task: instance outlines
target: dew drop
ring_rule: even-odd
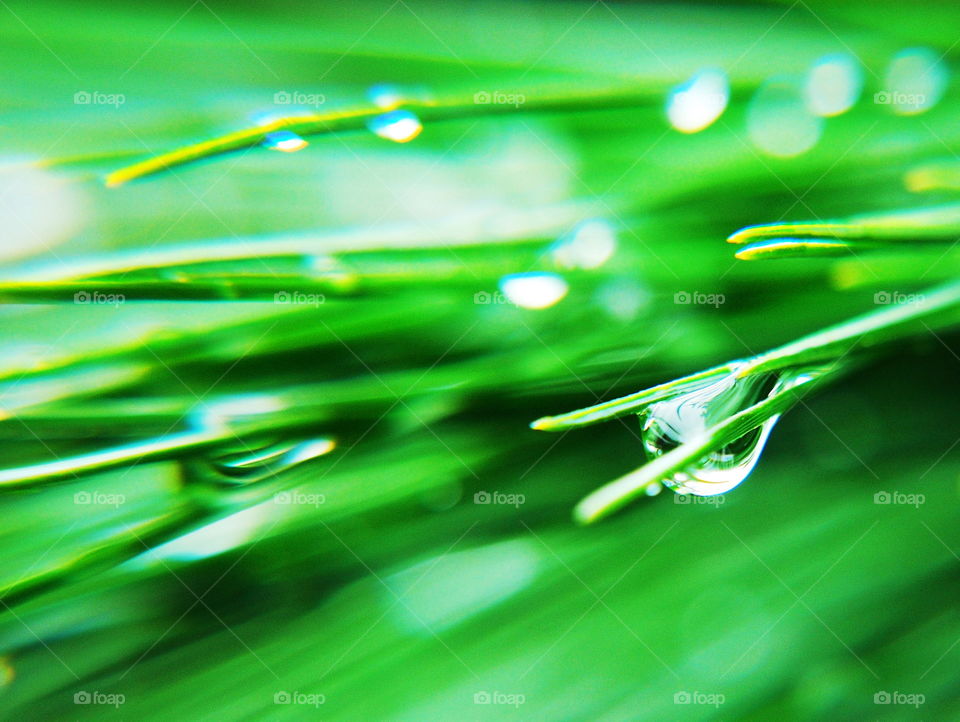
[[[802,89],[791,77],[771,78],[758,89],[749,104],[747,115],[748,134],[751,140],[762,151],[774,157],[787,158],[798,156],[812,149],[820,139],[823,128],[823,118],[811,113],[806,104]]]
[[[859,98],[863,84],[863,73],[857,60],[851,54],[841,53],[824,56],[815,63],[807,76],[804,88],[806,107],[815,115],[825,117],[833,117],[847,112]]]
[[[902,51],[895,56],[888,67],[885,77],[885,89],[875,95],[875,103],[889,105],[895,113],[902,115],[915,115],[927,111],[939,102],[945,90],[948,78],[948,73],[938,54],[927,48],[910,48]]]
[[[307,147],[308,142],[292,131],[284,130],[267,133],[262,143],[263,147],[273,150],[284,152],[295,152]]]
[[[710,126],[722,115],[729,101],[729,83],[726,75],[722,70],[715,68],[707,68],[698,72],[686,82],[676,87],[670,92],[667,103],[667,117],[672,126],[683,133],[696,133]]]
[[[399,143],[406,143],[417,137],[422,130],[422,123],[413,112],[405,110],[393,110],[377,116],[369,121],[368,126],[377,136]]]
[[[617,238],[612,225],[604,219],[591,219],[581,223],[570,233],[563,236],[550,247],[549,252],[555,262],[561,267],[567,269],[595,269],[605,264],[614,254],[617,248]]]
[[[814,371],[787,371],[779,375],[769,374],[738,379],[735,371],[717,380],[707,381],[697,387],[678,396],[650,405],[640,416],[642,441],[646,452],[651,458],[659,456],[705,433],[709,428],[767,396],[813,379]],[[700,496],[723,494],[742,483],[754,468],[759,459],[768,437],[780,416],[776,414],[761,425],[729,444],[714,451],[695,466],[664,480],[664,484],[678,493],[689,493]]]
[[[523,308],[532,309],[544,309],[554,305],[565,297],[569,289],[568,284],[564,278],[554,273],[531,272],[507,275],[501,278],[499,285],[502,292],[510,302]]]

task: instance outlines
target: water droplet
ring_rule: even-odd
[[[560,276],[554,273],[534,272],[507,275],[501,278],[499,285],[501,290],[510,302],[521,307],[531,309],[544,309],[554,305],[565,297],[569,289],[567,282]]]
[[[748,132],[751,140],[762,151],[772,156],[786,158],[797,156],[813,148],[820,139],[823,127],[823,119],[808,110],[800,86],[791,78],[771,78],[759,88],[750,101],[747,117]]]
[[[942,98],[948,79],[948,71],[937,53],[927,48],[912,48],[903,50],[894,57],[886,72],[884,90],[875,95],[875,102],[891,106],[894,112],[901,115],[914,115],[922,113],[933,107]]]
[[[670,91],[667,103],[667,115],[672,127],[685,133],[695,133],[707,128],[717,120],[726,108],[729,100],[729,83],[724,71],[714,68],[707,68],[698,72],[689,80]]]
[[[422,130],[422,124],[418,117],[410,111],[404,110],[394,110],[375,117],[369,121],[368,126],[374,133],[380,137],[400,143],[406,143],[417,137]]]
[[[562,237],[550,247],[549,253],[559,266],[566,269],[595,269],[606,263],[616,251],[617,241],[614,230],[610,223],[602,219],[591,219],[581,223],[570,233]]]
[[[273,150],[284,152],[295,152],[307,147],[308,142],[292,131],[284,130],[267,133],[262,143],[263,147]]]
[[[246,487],[268,480],[301,464],[333,451],[335,443],[326,437],[293,442],[277,442],[252,448],[239,442],[234,448],[218,455],[192,459],[183,462],[184,482],[189,483],[213,484],[222,487]]]
[[[851,54],[841,53],[824,56],[815,63],[807,76],[804,91],[805,101],[808,109],[817,116],[830,117],[839,115],[849,110],[859,98],[863,84],[863,73],[857,60]]]
[[[738,379],[735,371],[717,380],[710,380],[680,395],[651,405],[640,416],[643,445],[650,458],[659,456],[705,433],[709,428],[767,396],[811,380],[814,371],[790,371],[779,374],[764,374]],[[755,467],[769,435],[780,416],[776,414],[758,427],[701,460],[696,467],[676,474],[663,482],[677,493],[690,493],[700,496],[710,496],[724,493],[739,485]]]

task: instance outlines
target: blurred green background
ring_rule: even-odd
[[[663,493],[593,527],[576,527],[570,509],[586,493],[645,462],[635,419],[554,435],[530,431],[528,423],[763,350],[958,275],[955,244],[919,244],[829,259],[737,260],[723,239],[742,226],[956,202],[959,12],[951,2],[588,3],[562,2],[155,3],[135,6],[9,1],[0,5],[0,190],[3,350],[0,361],[4,470],[76,458],[228,423],[217,442],[32,486],[0,470],[4,563],[0,576],[0,715],[6,719],[794,719],[960,719],[960,575],[957,330],[939,329],[894,347],[783,417],[753,475],[735,492],[703,500]],[[109,188],[105,175],[146,158],[282,117],[392,109],[392,96],[425,106],[420,134],[398,143],[363,126],[288,138],[280,149],[254,145]],[[314,439],[336,439],[334,451],[236,489],[223,482],[222,465],[257,451]],[[88,296],[28,305],[10,289],[31,280],[67,279]],[[169,300],[106,299],[116,280],[174,284]],[[670,103],[706,71],[722,81],[685,110]],[[258,300],[189,300],[190,285],[205,279],[226,299],[254,287]],[[844,72],[818,86],[816,69],[832,62]],[[816,99],[840,104],[817,115]],[[430,107],[454,109],[431,121]]]

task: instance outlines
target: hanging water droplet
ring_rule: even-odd
[[[294,442],[279,442],[252,448],[240,443],[234,448],[217,456],[191,459],[183,463],[184,481],[188,483],[212,484],[222,487],[247,487],[270,479],[296,466],[326,454],[333,450],[335,443],[326,437]]]
[[[377,116],[369,121],[368,126],[374,133],[380,137],[400,143],[405,143],[417,137],[422,130],[422,123],[413,112],[405,110],[394,110]]]
[[[307,147],[308,142],[292,131],[284,130],[267,133],[262,143],[263,147],[273,150],[284,152],[295,152]]]
[[[711,427],[765,397],[810,380],[813,372],[786,371],[780,374],[765,374],[738,379],[736,370],[717,380],[711,380],[680,395],[651,405],[640,416],[643,446],[650,457],[657,457],[704,433]],[[690,493],[700,496],[710,496],[725,493],[743,482],[756,465],[769,435],[780,416],[775,415],[756,428],[727,445],[714,451],[692,468],[675,474],[663,482],[677,493]]]

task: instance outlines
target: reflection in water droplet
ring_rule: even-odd
[[[263,147],[273,150],[284,152],[295,152],[307,147],[308,142],[295,133],[287,130],[281,130],[268,133],[262,142]]]
[[[749,104],[747,122],[750,139],[760,149],[771,156],[787,158],[799,155],[813,148],[820,138],[823,126],[823,119],[809,111],[804,101],[803,93],[797,83],[788,78],[773,78],[762,85],[754,95]]]
[[[418,136],[422,130],[422,125],[418,117],[412,112],[405,110],[394,110],[375,117],[369,121],[368,126],[376,135],[386,139],[401,143],[409,142]]]
[[[567,269],[595,269],[606,263],[616,251],[617,241],[614,230],[610,223],[603,219],[591,219],[581,223],[570,233],[561,238],[550,247],[549,253],[560,267]]]
[[[531,309],[544,309],[554,305],[565,297],[569,289],[567,282],[560,276],[554,273],[534,272],[505,275],[499,282],[500,289],[510,302],[521,307]]]
[[[735,371],[717,380],[706,381],[699,386],[678,396],[650,405],[640,416],[644,448],[650,457],[657,457],[705,433],[709,428],[769,395],[806,382],[812,378],[811,373],[790,371],[779,374],[764,374],[737,380]],[[758,460],[768,437],[780,415],[776,415],[733,442],[713,452],[696,466],[674,476],[664,483],[678,493],[690,493],[701,496],[710,496],[725,493],[740,484],[751,472]]]
[[[726,75],[721,69],[708,68],[698,72],[689,80],[670,91],[667,103],[667,116],[672,126],[683,133],[695,133],[708,127],[717,120],[726,108],[729,100],[729,83]]]
[[[842,53],[828,55],[819,59],[811,69],[806,79],[804,90],[806,106],[813,113],[818,116],[830,117],[839,115],[849,110],[859,98],[863,84],[863,73],[857,60],[851,54]]]
[[[922,113],[933,107],[942,98],[948,79],[948,71],[937,53],[927,48],[913,48],[903,50],[894,57],[886,72],[884,90],[874,96],[877,103],[891,105],[894,112],[903,115],[913,115]]]
[[[207,456],[189,459],[181,462],[184,484],[245,488],[271,479],[301,464],[331,452],[335,447],[335,442],[325,437],[294,442],[286,441],[251,447],[239,440],[235,448],[215,456]]]

